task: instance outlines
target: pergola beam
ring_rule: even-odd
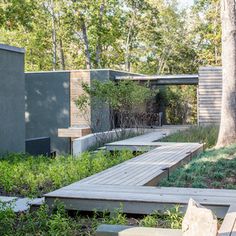
[[[198,75],[194,74],[196,75],[166,75],[158,76],[160,75],[152,76],[118,76],[117,75],[116,80],[128,80],[144,82],[149,82],[153,85],[198,85]]]

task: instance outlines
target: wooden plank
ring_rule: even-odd
[[[221,100],[198,100],[200,101],[199,106],[203,106],[201,107],[206,106],[208,106],[209,108],[210,105],[215,106],[221,106],[222,104]]]
[[[118,191],[122,193],[123,192],[127,192],[135,194],[137,193],[144,194],[153,194],[153,195],[157,194],[164,195],[162,194],[175,195],[190,195],[194,197],[196,195],[205,197],[203,196],[222,197],[226,198],[229,197],[236,198],[236,190],[224,189],[212,189],[192,188],[170,187],[158,187],[136,186],[128,186],[106,185],[94,185],[80,184],[79,181],[68,186],[61,188],[62,189],[72,190],[87,191],[98,191],[104,192],[102,191],[116,192]]]
[[[116,186],[118,187],[116,191],[112,191],[109,186],[105,186],[103,191],[99,190],[95,184],[94,189],[81,191],[82,190],[72,190],[56,191],[45,198],[47,203],[52,206],[55,199],[60,199],[65,205],[67,209],[72,209],[89,211],[93,211],[94,209],[103,210],[107,209],[112,211],[116,208],[119,208],[121,203],[125,213],[148,214],[156,210],[162,210],[168,207],[172,207],[177,204],[184,206],[186,206],[190,197],[191,197],[205,206],[211,209],[216,213],[218,217],[224,217],[229,206],[229,202],[235,202],[235,196],[232,197],[228,196],[209,196],[205,195],[191,194],[191,192],[195,190],[190,189],[186,194],[187,188],[182,194],[175,191],[176,188],[168,188],[173,193],[169,193],[158,192],[158,188],[152,189],[155,187],[137,187],[137,191],[133,191],[134,187],[127,189],[123,189],[125,186]],[[146,193],[139,190],[145,188]],[[181,188],[178,190],[185,190]]]
[[[231,236],[236,236],[236,222],[235,220],[234,226],[231,233]]]
[[[146,154],[141,155],[138,157],[130,160],[123,163],[117,168],[110,168],[110,170],[103,173],[98,176],[96,175],[88,180],[89,181],[84,180],[83,183],[104,184],[124,184],[136,185],[140,182],[140,178],[142,178],[141,185],[152,182],[157,176],[162,174],[164,168],[169,168],[172,166],[177,166],[177,164],[187,158],[190,154],[189,153],[192,149],[195,151],[192,146],[196,147],[197,145],[185,144],[185,148],[181,148],[178,152],[175,147],[169,148],[168,146],[164,147],[158,148]],[[202,149],[202,145],[198,144],[196,149]]]
[[[208,106],[210,107],[204,107],[200,106],[201,110],[201,113],[204,114],[204,113],[212,115],[213,114],[219,114],[221,111],[220,107]]]
[[[206,84],[199,86],[200,92],[202,90],[206,90],[208,91],[211,90],[209,91],[213,90],[217,90],[222,91],[222,85],[218,85],[214,83],[215,84]]]
[[[221,100],[222,92],[218,92],[216,93],[210,92],[210,93],[205,91],[201,92],[200,90],[198,94],[199,95],[202,97],[208,98],[207,97],[207,96],[216,97],[218,100],[220,98]]]
[[[186,209],[187,203],[182,204],[177,202],[178,203],[163,203],[153,202],[131,201],[123,201],[99,200],[93,201],[95,200],[74,199],[60,198],[60,201],[65,205],[66,209],[70,210],[91,211],[97,210],[100,211],[108,210],[108,211],[112,212],[117,209],[122,207],[122,211],[125,213],[136,214],[150,214],[157,210],[164,211],[168,209],[172,208],[177,205],[180,205],[180,211],[184,212]],[[227,207],[223,205],[214,205],[202,204],[212,210],[218,217],[223,218],[227,211]],[[53,208],[55,199],[51,198],[47,198],[46,203]]]
[[[91,133],[91,129],[88,127],[84,127],[78,128],[80,127],[76,128],[78,127],[75,128],[71,127],[72,128],[62,129],[58,129],[58,137],[64,137],[77,138],[87,135]]]
[[[209,71],[222,71],[222,67],[220,66],[201,66],[199,69],[200,72]]]
[[[46,198],[50,198],[54,197],[58,198],[77,199],[103,200],[122,201],[150,202],[163,203],[173,203],[188,204],[189,198],[193,198],[202,204],[215,205],[221,205],[228,206],[233,203],[236,204],[236,200],[235,197],[229,196],[212,196],[204,195],[206,196],[196,194],[192,195],[188,193],[186,194],[180,194],[174,193],[170,194],[164,193],[160,194],[157,190],[155,193],[148,193],[150,192],[144,193],[136,192],[135,194],[131,191],[124,191],[122,192],[118,189],[117,191],[111,192],[108,187],[105,191],[99,191],[95,188],[90,190],[82,191],[79,189],[73,190],[65,189],[61,190],[57,190],[49,194],[44,195]],[[120,186],[121,190],[123,186]],[[145,187],[148,188],[150,187]]]
[[[231,205],[225,217],[224,218],[223,222],[220,229],[219,228],[219,232],[218,236],[235,236],[236,234],[236,226],[235,228],[236,222],[236,205]]]

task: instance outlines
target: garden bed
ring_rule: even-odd
[[[165,142],[196,142],[203,143],[205,144],[205,148],[209,148],[213,147],[216,143],[218,134],[218,129],[220,129],[216,126],[194,126],[190,128],[183,131],[179,131],[179,132],[172,134],[160,140],[160,141]]]
[[[206,151],[199,156],[195,158],[187,164],[177,169],[169,175],[169,179],[165,179],[161,181],[160,186],[175,187],[181,187],[204,188],[229,189],[236,189],[236,144],[228,147],[219,149],[211,149]]]
[[[17,154],[13,154],[3,157],[0,161],[0,186],[3,186],[0,194],[5,194],[15,196],[41,196],[45,193],[74,182],[127,160],[135,155],[128,151],[116,152],[112,154],[108,152],[100,151],[96,153],[84,153],[79,158],[67,157],[59,157],[52,159],[41,157],[35,157]],[[142,216],[137,216],[125,215],[119,209],[111,215],[107,212],[101,213],[92,213],[88,215],[78,212],[72,215],[65,211],[63,206],[59,204],[56,211],[50,212],[47,206],[43,204],[37,211],[16,214],[7,206],[0,203],[0,235],[78,235],[83,236],[94,235],[96,229],[99,224],[118,224],[136,226],[167,228],[177,229],[181,228],[183,216],[177,207],[163,213],[157,212],[150,215]],[[236,189],[236,144],[232,146],[216,150],[214,149],[208,149],[189,163],[170,174],[169,179],[165,179],[159,184],[163,186],[186,187],[215,188],[225,188]],[[174,134],[161,141],[189,142],[205,142],[208,148],[214,146],[218,131],[216,127],[193,127],[192,129]]]
[[[178,207],[172,209],[163,213],[156,212],[151,215],[143,216],[136,216],[134,217],[123,214],[119,208],[111,215],[107,212],[99,213],[95,213],[88,215],[81,214],[69,215],[59,203],[58,209],[51,213],[46,205],[41,206],[37,211],[18,214],[15,214],[8,206],[0,204],[0,235],[40,235],[77,236],[88,236],[94,235],[97,227],[101,224],[117,224],[135,226],[137,226],[167,228],[177,229],[181,228],[183,216],[180,212]]]
[[[217,149],[213,149],[216,142],[218,133],[218,128],[214,126],[209,126],[207,127],[194,127],[188,130],[177,133],[163,139],[161,141],[188,142],[205,142],[207,150],[187,164],[179,168],[170,174],[169,178],[161,181],[160,186],[173,187],[180,187],[203,188],[230,189],[236,189],[236,144],[225,148]]]
[[[40,197],[44,194],[75,182],[113,166],[130,159],[135,155],[130,151],[125,150],[125,151],[111,153],[106,151],[92,152],[83,153],[80,157],[64,156],[59,156],[53,159],[41,156],[35,157],[22,154],[10,154],[0,158],[0,195],[8,196],[35,197]]]

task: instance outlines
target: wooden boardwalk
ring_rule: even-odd
[[[219,236],[236,236],[236,190],[230,190],[197,189],[187,188],[176,188],[156,187],[157,184],[163,177],[168,176],[169,172],[186,162],[203,150],[203,144],[195,143],[170,143],[156,142],[156,136],[152,134],[141,136],[107,145],[108,149],[112,150],[116,150],[124,146],[133,150],[142,150],[143,147],[150,147],[149,151],[143,154],[125,162],[72,184],[52,192],[45,195],[45,201],[51,208],[57,198],[64,203],[66,209],[70,210],[91,211],[95,210],[102,211],[107,210],[112,211],[122,206],[124,213],[141,214],[149,214],[156,210],[165,210],[178,204],[184,211],[191,197],[203,205],[213,210],[219,218],[225,218],[219,232]],[[164,136],[161,133],[159,137]]]
[[[107,202],[113,201],[113,195],[116,196],[120,195],[119,190],[123,188],[126,189],[147,186],[156,186],[157,184],[163,177],[168,176],[169,172],[173,170],[184,163],[188,162],[193,157],[203,150],[203,144],[195,143],[156,143],[156,147],[152,150],[127,161],[96,174],[77,182],[45,195],[45,199],[48,204],[52,206],[54,199],[59,199],[63,201],[67,209],[86,210],[90,211],[95,208],[99,208],[101,206],[100,201],[106,199]],[[104,191],[99,199],[93,197],[100,195],[95,193],[100,188]],[[85,199],[89,200],[89,204],[81,204],[80,200],[84,201]],[[116,188],[117,193],[111,192],[112,186]],[[126,196],[125,191],[122,191],[122,196]],[[105,204],[102,210],[106,209],[107,204]],[[110,198],[103,195],[105,192]],[[142,197],[138,200],[142,201]],[[93,206],[91,210],[91,206]]]
[[[190,160],[192,156],[196,155],[200,151],[201,151],[204,145],[195,143],[189,144],[183,143],[175,144],[171,143],[168,145],[159,146],[162,145],[159,143],[158,147],[150,151],[118,165],[80,181],[78,183],[98,185],[129,185],[133,186],[156,185],[159,179],[167,174],[169,170],[171,170],[175,168],[181,164]]]
[[[190,198],[192,198],[199,202],[203,205],[211,209],[216,213],[218,217],[224,217],[227,212],[230,205],[234,203],[236,206],[236,194],[234,190],[224,190],[181,188],[152,187],[148,186],[125,186],[103,185],[83,185],[73,184],[53,192],[46,196],[46,202],[51,206],[56,198],[60,199],[65,204],[66,208],[71,210],[92,211],[96,209],[101,211],[106,210],[112,211],[122,205],[123,211],[127,213],[138,214],[149,214],[156,210],[163,210],[180,204],[184,210]]]

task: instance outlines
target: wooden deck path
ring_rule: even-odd
[[[161,139],[167,136],[182,130],[188,129],[191,126],[185,125],[181,126],[163,126],[159,128],[155,129],[151,132],[138,136],[123,140],[110,143],[105,145],[107,149],[111,151],[116,150],[121,150],[125,148],[127,148],[134,151],[138,151],[149,150],[154,148],[159,145],[161,145],[156,142]],[[161,142],[162,147],[165,143]],[[166,145],[168,145],[171,143],[166,143]]]
[[[181,164],[188,161],[195,155],[200,151],[202,151],[203,145],[194,143],[189,144],[183,143],[175,144],[177,143],[171,143],[167,145],[160,146],[160,142],[158,147],[148,152],[106,170],[78,182],[78,184],[84,183],[82,184],[105,185],[107,184],[112,185],[129,185],[133,186],[156,185],[159,180],[168,174],[168,170],[172,170]]]
[[[100,186],[110,186],[119,186],[119,188],[130,186],[131,187],[151,186],[155,186],[163,177],[168,176],[170,170],[171,171],[180,165],[187,162],[195,155],[196,155],[203,150],[203,144],[195,143],[157,143],[156,148],[148,152],[115,166],[65,187],[45,195],[45,200],[50,206],[55,199],[59,199],[66,203],[65,199],[69,200],[70,203],[65,204],[66,208],[70,209],[72,207],[73,209],[82,210],[77,203],[85,193],[83,189],[87,186],[87,190],[91,188],[95,190]],[[94,192],[88,191],[85,196],[87,197],[91,196],[94,203],[94,208],[99,205],[94,196]],[[91,211],[91,208],[86,209]],[[112,200],[112,193],[110,193]]]
[[[122,205],[123,212],[137,214],[149,214],[156,210],[163,210],[180,204],[184,210],[187,205],[190,198],[194,199],[203,205],[211,209],[216,213],[218,217],[224,217],[232,203],[236,205],[236,192],[233,190],[224,190],[181,188],[156,187],[144,186],[125,186],[103,185],[79,185],[74,184],[53,192],[46,196],[46,200],[47,204],[52,205],[56,197],[59,199],[65,204],[66,208],[71,210],[92,211],[96,209],[101,211],[106,210],[112,211],[118,208]]]
[[[143,154],[125,162],[72,184],[52,192],[45,195],[45,201],[51,208],[57,198],[64,203],[66,209],[71,210],[90,211],[97,210],[102,211],[107,210],[112,211],[122,206],[124,213],[141,214],[149,214],[156,210],[164,210],[179,204],[184,211],[191,197],[203,205],[213,210],[219,218],[225,217],[221,228],[219,232],[219,236],[236,236],[236,190],[230,190],[197,189],[187,188],[175,188],[155,187],[157,183],[171,171],[189,160],[203,150],[203,144],[195,143],[170,143],[156,142],[156,136],[152,134],[147,134],[143,140],[141,136],[123,141],[106,145],[112,150],[116,150],[124,145],[133,150],[140,150],[144,147],[150,147],[151,150]]]

